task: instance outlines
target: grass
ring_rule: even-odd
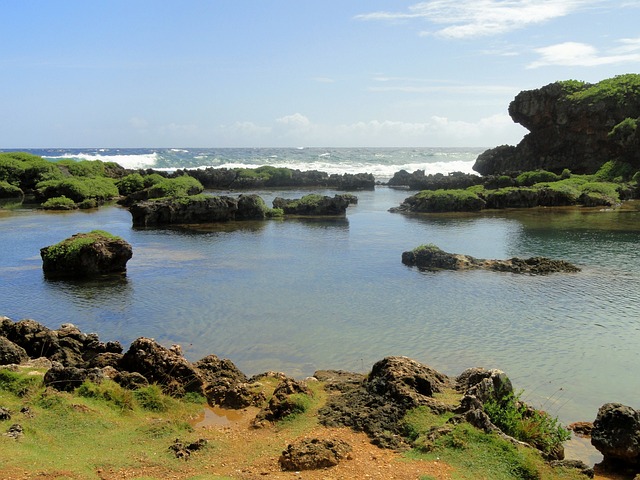
[[[12,423],[20,423],[24,429],[24,436],[16,440],[0,435],[0,461],[4,471],[45,471],[68,472],[69,478],[100,478],[96,470],[107,468],[118,470],[142,465],[177,471],[184,465],[179,460],[166,453],[169,445],[177,438],[195,440],[188,420],[202,409],[197,404],[166,398],[171,407],[161,412],[147,408],[130,392],[125,392],[113,382],[107,381],[100,385],[86,383],[73,394],[59,392],[42,387],[41,376],[0,370],[0,404],[12,412]],[[20,414],[20,408],[29,407],[30,417]],[[193,459],[196,464],[202,460]]]

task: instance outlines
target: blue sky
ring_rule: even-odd
[[[97,147],[444,146],[492,146],[517,143],[527,131],[512,122],[507,113],[508,104],[520,90],[537,88],[557,80],[574,79],[590,82],[640,70],[640,0],[434,0],[426,2],[363,0],[209,0],[4,0],[0,6],[3,27],[0,31],[0,105],[0,148]]]

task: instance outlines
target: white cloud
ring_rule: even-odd
[[[408,12],[376,12],[356,16],[362,20],[396,20],[421,19],[437,25],[448,25],[431,32],[422,32],[422,35],[434,35],[446,38],[459,39],[472,37],[497,35],[545,22],[568,15],[587,5],[599,3],[599,0],[433,0],[416,4],[409,7]]]
[[[596,48],[588,44],[576,42],[566,42],[537,49],[534,51],[540,55],[539,59],[529,64],[527,68],[531,69],[546,66],[572,66],[591,67],[605,65],[640,62],[640,43],[639,39],[627,39],[622,41],[625,45],[619,49],[615,49],[609,54],[600,54]]]
[[[133,117],[129,119],[129,125],[135,129],[145,129],[149,126],[149,122],[145,119],[140,117]]]
[[[390,120],[371,120],[335,125],[315,123],[299,112],[274,120],[272,126],[258,126],[250,122],[240,122],[231,127],[226,127],[217,132],[222,135],[220,139],[226,144],[237,142],[241,137],[244,145],[262,144],[267,132],[272,146],[308,145],[323,146],[356,146],[360,145],[373,146],[491,146],[504,143],[517,143],[525,130],[505,114],[494,115],[474,121],[453,120],[442,116],[433,116],[421,122],[409,122]]]

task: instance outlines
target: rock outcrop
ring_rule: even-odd
[[[40,252],[43,263],[43,270],[45,275],[53,277],[88,277],[114,273],[124,273],[126,269],[126,264],[132,257],[133,253],[131,245],[121,238],[99,230],[86,233],[79,233],[57,244],[42,248]]]
[[[178,224],[192,224],[222,222],[233,220],[264,219],[268,210],[262,198],[257,195],[240,195],[239,197],[223,196],[201,196],[178,198],[168,198],[134,203],[129,208],[134,226],[148,226]]]
[[[640,133],[636,127],[640,114],[640,75],[630,74],[616,77],[594,84],[572,81],[556,82],[535,90],[524,91],[518,94],[509,106],[509,113],[513,120],[528,129],[528,133],[516,147],[504,145],[486,151],[477,158],[473,169],[482,175],[496,175],[504,173],[542,169],[558,173],[565,169],[577,174],[593,174],[607,161],[618,159],[633,165],[637,169],[640,165]]]
[[[493,260],[479,259],[468,255],[456,254],[445,252],[435,245],[424,245],[411,251],[402,252],[402,263],[408,266],[414,266],[420,269],[433,271],[444,270],[461,270],[480,269],[493,271],[535,275],[555,273],[573,273],[581,271],[578,267],[568,262],[561,260],[555,260],[544,257],[532,257],[524,259],[515,257],[507,260]]]

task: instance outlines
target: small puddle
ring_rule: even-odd
[[[238,422],[243,419],[243,412],[240,410],[225,409],[220,407],[211,407],[207,406],[199,416],[192,421],[193,428],[197,428],[213,426],[227,426],[233,423]]]

